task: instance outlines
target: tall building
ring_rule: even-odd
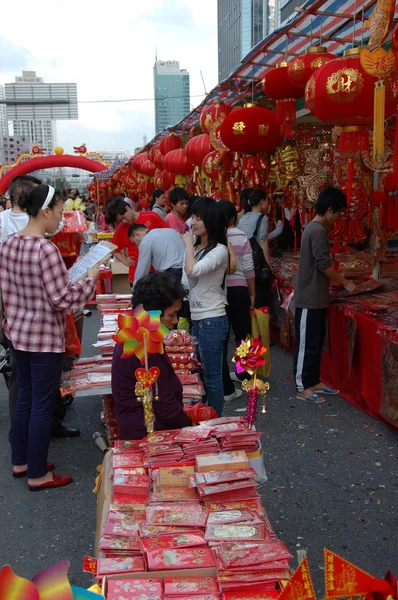
[[[31,149],[29,145],[19,136],[6,136],[2,138],[3,152],[3,164],[10,164],[14,163],[17,157],[21,154],[25,152],[29,152]]]
[[[218,71],[219,81],[226,79],[253,47],[268,35],[275,29],[275,10],[277,0],[218,0]]]
[[[1,103],[1,101],[5,99],[5,93],[4,86],[0,85],[0,165],[6,164],[4,149],[4,138],[8,136],[8,125],[6,113],[6,105]]]
[[[49,155],[57,144],[56,135],[56,120],[73,119],[78,119],[77,96],[76,84],[62,83],[45,84],[41,77],[37,77],[35,71],[23,71],[21,76],[15,77],[15,83],[5,84],[6,114],[8,121],[12,121],[13,135],[20,138],[30,146],[37,145],[44,149]]]
[[[160,61],[156,60],[154,67],[154,86],[155,108],[155,128],[157,133],[168,127],[173,126],[189,113],[190,109],[190,83],[188,70],[180,69],[180,63],[177,61]]]

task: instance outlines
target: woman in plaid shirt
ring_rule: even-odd
[[[83,306],[93,297],[99,273],[96,269],[89,270],[88,276],[76,283],[72,284],[58,248],[44,236],[55,232],[62,218],[63,210],[62,197],[50,186],[42,184],[32,190],[27,200],[27,214],[31,217],[25,229],[7,238],[0,247],[0,282],[4,311],[4,333],[11,342],[17,355],[17,370],[19,390],[13,424],[12,449],[13,477],[28,475],[29,490],[35,491],[63,486],[72,482],[71,476],[57,476],[50,471],[55,467],[47,459],[56,393],[61,378],[66,312],[74,307]]]

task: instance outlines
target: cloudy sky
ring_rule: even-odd
[[[97,0],[17,0],[3,4],[0,22],[0,83],[12,82],[23,70],[34,70],[47,82],[77,82],[78,100],[92,100],[138,98],[153,98],[153,67],[156,46],[159,60],[176,60],[190,72],[191,92],[191,105],[196,106],[202,100],[204,91],[200,74],[201,70],[208,91],[217,84],[217,0],[116,0],[111,1]],[[106,104],[79,104],[79,121],[57,121],[58,143],[70,152],[73,145],[87,144],[89,150],[118,149],[132,150],[141,145],[145,134],[150,141],[154,134],[154,101]]]

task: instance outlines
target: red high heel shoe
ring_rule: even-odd
[[[12,474],[14,478],[21,478],[27,475],[27,470],[19,472],[15,472],[13,469]],[[55,467],[55,464],[52,462],[48,462],[47,465],[47,469],[48,471],[52,471]]]
[[[29,485],[29,491],[36,492],[45,489],[51,489],[60,487],[65,486],[69,484],[73,481],[72,477],[68,475],[59,475],[53,474],[53,480],[37,485]]]

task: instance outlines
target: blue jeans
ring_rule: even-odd
[[[197,350],[203,367],[204,375],[204,381],[206,392],[208,405],[214,408],[217,412],[217,416],[221,416],[223,408],[224,397],[223,390],[222,370],[223,358],[223,345],[229,330],[229,324],[227,316],[220,316],[203,319],[199,321],[192,321],[192,335],[197,338]]]
[[[12,433],[12,465],[28,465],[28,478],[38,478],[44,476],[47,472],[47,458],[52,426],[57,392],[62,372],[63,353],[52,353],[28,352],[15,350],[17,360],[18,398],[13,420]]]

